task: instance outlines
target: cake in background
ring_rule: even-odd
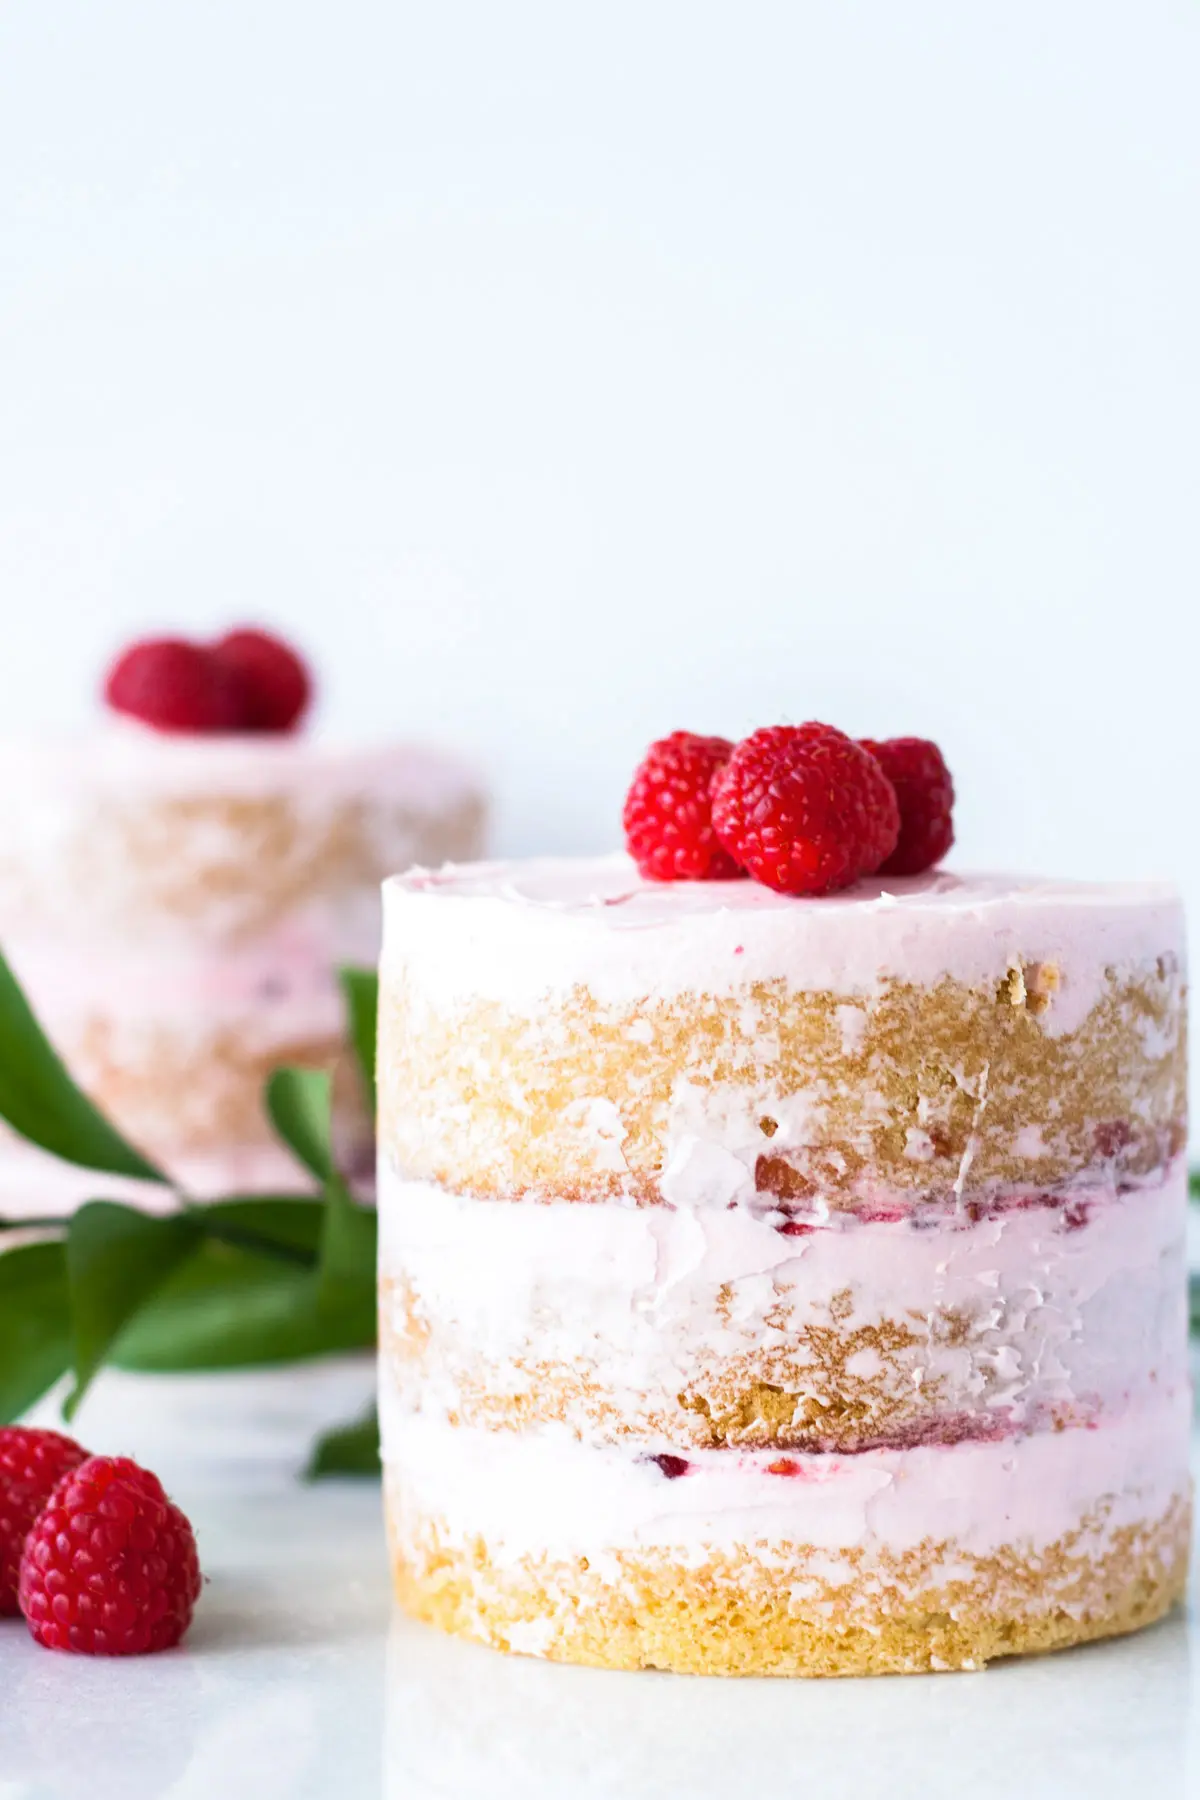
[[[357,750],[325,743],[301,730],[310,701],[311,677],[296,654],[267,633],[245,629],[207,647],[167,639],[135,645],[109,671],[105,696],[111,716],[101,730],[70,740],[0,743],[0,945],[71,1073],[124,1133],[193,1194],[298,1187],[301,1174],[273,1137],[260,1105],[263,1080],[281,1062],[324,1067],[339,1063],[346,1033],[336,967],[373,964],[378,953],[380,882],[395,870],[479,853],[485,800],[473,772],[441,753],[399,744]],[[0,1147],[0,1210],[24,1216],[93,1196],[95,1180],[5,1136]],[[336,1089],[337,1135],[350,1168],[370,1166],[371,1126],[347,1058]]]

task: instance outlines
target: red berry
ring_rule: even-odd
[[[686,1459],[674,1454],[667,1453],[651,1454],[649,1460],[655,1463],[667,1479],[678,1479],[688,1472],[690,1465]]]
[[[87,1459],[89,1453],[73,1440],[55,1431],[16,1427],[0,1428],[0,1616],[18,1616],[19,1609],[17,1594],[19,1567],[26,1537],[60,1479]]]
[[[868,837],[862,863],[861,874],[876,873],[883,863],[894,853],[901,822],[898,797],[886,771],[870,752],[870,746],[863,745],[868,751],[868,762],[872,765],[868,778],[871,788]]]
[[[625,801],[623,819],[627,847],[644,877],[665,881],[730,879],[743,874],[736,860],[724,851],[713,828],[711,800],[712,781],[732,753],[733,745],[727,739],[677,731],[651,745],[636,772]]]
[[[849,885],[893,850],[900,825],[895,795],[870,755],[836,728],[814,722],[797,727],[783,726],[759,730],[739,744],[713,784],[713,823],[720,841],[757,881],[786,894],[823,895]]]
[[[257,628],[241,628],[228,633],[213,646],[212,656],[241,682],[244,699],[242,730],[284,732],[295,728],[310,702],[312,685],[308,669],[299,656],[283,640]]]
[[[210,651],[182,639],[147,639],[127,649],[110,668],[105,683],[105,698],[111,707],[165,732],[214,733],[241,729],[244,709],[242,685],[236,673],[222,664]]]
[[[132,1655],[167,1649],[177,1644],[189,1626],[202,1584],[194,1535],[186,1516],[168,1500],[157,1478],[127,1458],[90,1458],[60,1481],[26,1540],[19,1578],[19,1604],[34,1638],[46,1648],[95,1655]]]
[[[900,836],[893,850],[879,865],[881,873],[896,875],[916,874],[932,867],[946,855],[954,841],[952,814],[954,794],[953,780],[936,743],[911,736],[882,741],[862,740],[863,745],[877,760],[895,789],[900,811]]]

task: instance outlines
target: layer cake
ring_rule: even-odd
[[[76,1077],[128,1136],[195,1193],[298,1186],[298,1171],[276,1146],[260,1104],[264,1078],[279,1062],[332,1065],[343,1049],[346,1025],[335,973],[339,963],[373,965],[379,945],[379,884],[389,870],[480,850],[484,802],[474,776],[450,758],[402,745],[359,752],[300,735],[169,734],[119,721],[83,740],[0,745],[0,943],[46,1029]],[[88,1178],[59,1167],[5,1135],[0,1153],[0,1207],[24,1214],[84,1196]],[[372,1157],[371,1122],[349,1076],[339,1093],[339,1133],[350,1164]]]
[[[1168,887],[1104,887],[947,874],[865,881],[838,898],[798,901],[750,882],[648,882],[617,858],[449,868],[387,882],[380,1018],[381,1398],[389,1530],[398,1596],[419,1617],[502,1648],[609,1666],[717,1672],[842,1674],[956,1668],[1130,1630],[1164,1613],[1183,1590],[1190,1510],[1184,1254],[1184,974],[1181,908]]]

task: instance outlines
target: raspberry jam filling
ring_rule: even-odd
[[[654,1466],[667,1481],[737,1467],[740,1471],[768,1478],[806,1479],[830,1468],[833,1459],[851,1459],[874,1453],[918,1449],[952,1448],[959,1445],[996,1443],[1021,1439],[1039,1430],[1096,1429],[1099,1422],[1095,1409],[1078,1404],[1070,1408],[1040,1409],[1036,1417],[1027,1416],[1018,1421],[1001,1411],[985,1414],[955,1413],[868,1437],[851,1444],[815,1439],[781,1454],[777,1449],[748,1450],[746,1446],[726,1442],[707,1446],[702,1459],[677,1453],[639,1453],[634,1461]]]

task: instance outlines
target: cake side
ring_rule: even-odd
[[[46,1032],[81,1085],[122,1131],[192,1191],[293,1188],[299,1176],[262,1112],[261,1093],[269,1072],[284,1063],[336,1069],[335,1128],[345,1161],[358,1175],[370,1167],[374,1138],[358,1079],[345,1056],[344,1008],[336,977],[338,965],[371,966],[379,953],[381,880],[390,870],[423,860],[479,851],[485,801],[476,779],[455,760],[404,746],[356,752],[290,736],[166,736],[128,724],[77,743],[0,744],[0,773],[13,772],[0,797],[0,943]],[[38,1159],[3,1133],[0,1185],[38,1190]],[[47,1175],[45,1191],[58,1205],[63,1186]]]
[[[545,872],[538,903],[510,890],[504,865],[454,872],[387,883],[380,1005],[381,1141],[404,1173],[465,1193],[721,1204],[758,1203],[801,1214],[815,1206],[907,1205],[922,1200],[1055,1191],[1070,1182],[1117,1185],[1158,1174],[1183,1147],[1186,1105],[1186,992],[1180,904],[1165,889],[1107,890],[929,877],[803,906],[743,883],[647,885],[620,859],[604,859],[562,879],[569,895],[590,878],[596,899],[553,901],[556,864]]]
[[[408,745],[358,751],[302,737],[169,736],[122,724],[89,739],[29,744],[0,743],[0,820],[0,941],[64,939],[82,946],[151,941],[170,947],[253,945],[291,919],[323,931],[337,951],[379,946],[379,883],[410,865],[479,853],[486,798],[474,773],[453,758]]]
[[[1185,970],[1179,906],[1169,891],[944,877],[860,887],[833,901],[795,902],[742,883],[641,883],[623,860],[424,872],[386,886],[379,1036],[380,1364],[385,1493],[397,1595],[419,1617],[502,1648],[595,1664],[724,1673],[846,1674],[962,1667],[1138,1628],[1166,1611],[1183,1591],[1190,1513],[1183,1139]]]
[[[1046,1433],[1002,1442],[784,1459],[773,1454],[702,1453],[684,1472],[667,1474],[654,1460],[569,1444],[550,1434],[518,1437],[432,1425],[397,1408],[385,1385],[382,1398],[387,1518],[397,1596],[418,1617],[501,1648],[605,1666],[703,1673],[845,1675],[978,1667],[999,1656],[1044,1650],[1136,1629],[1163,1615],[1183,1595],[1190,1529],[1187,1447],[1190,1398],[1181,1391],[1100,1429]]]
[[[483,1201],[401,1181],[385,1162],[380,1171],[380,1364],[410,1408],[425,1417],[512,1433],[557,1426],[590,1443],[620,1443],[643,1455],[728,1445],[847,1451],[899,1443],[958,1442],[1089,1423],[1186,1385],[1185,1170],[1180,1162],[1159,1187],[1122,1195],[1076,1191],[1067,1207],[1024,1206],[981,1218],[870,1220],[837,1213],[825,1228],[783,1229],[745,1210]]]

